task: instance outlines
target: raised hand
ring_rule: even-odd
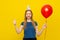
[[[13,20],[13,24],[16,25],[16,20]]]
[[[45,24],[47,23],[43,24],[42,28],[44,29],[47,28],[47,24]]]

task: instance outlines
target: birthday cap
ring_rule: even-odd
[[[31,10],[29,5],[28,5],[26,10]]]

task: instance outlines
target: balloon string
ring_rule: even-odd
[[[46,40],[46,38],[47,28],[46,26],[44,37],[44,40]],[[46,25],[47,27],[47,18],[46,20]]]

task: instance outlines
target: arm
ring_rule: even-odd
[[[46,27],[46,24],[44,24],[39,32],[37,26],[36,28],[36,33],[39,37],[40,36]]]
[[[21,33],[21,32],[23,28],[22,24],[19,28],[15,25],[14,24],[15,29],[18,34]]]
[[[13,22],[15,29],[18,34],[22,31],[23,27],[22,25],[18,28],[16,25],[16,20],[13,21]]]

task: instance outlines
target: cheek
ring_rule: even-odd
[[[30,16],[31,18],[31,15]]]

